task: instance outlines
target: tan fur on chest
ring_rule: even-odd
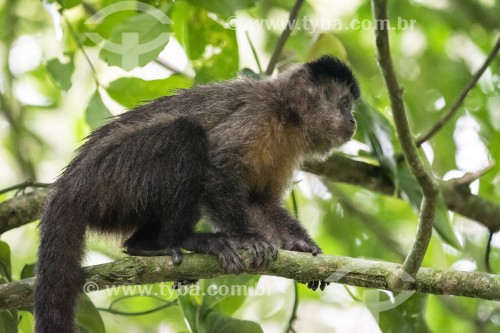
[[[251,192],[260,193],[267,193],[275,197],[283,195],[290,183],[292,179],[294,171],[300,164],[300,158],[301,144],[299,137],[298,129],[290,128],[285,128],[282,124],[269,123],[257,132],[254,138],[250,143],[245,157],[246,167],[244,173],[245,181]]]

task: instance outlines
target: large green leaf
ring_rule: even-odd
[[[85,112],[86,120],[89,125],[93,130],[105,124],[109,121],[109,118],[113,116],[108,109],[104,104],[101,95],[97,89],[90,100],[87,108]]]
[[[104,323],[103,322],[100,314],[88,296],[84,294],[81,294],[77,306],[77,326],[80,333],[105,333]]]
[[[136,67],[141,67],[155,59],[164,48],[168,41],[170,36],[170,29],[171,21],[162,13],[163,21],[153,16],[149,13],[141,13],[129,18],[119,25],[114,28],[109,39],[105,41],[99,56],[109,64],[118,66],[126,70],[130,70]]]
[[[56,58],[47,61],[46,68],[50,75],[56,83],[60,86],[62,90],[66,91],[70,89],[72,84],[71,79],[72,75],[74,71],[74,65],[73,60],[71,55],[70,58],[66,63],[62,63]]]
[[[128,108],[132,108],[144,103],[160,97],[173,94],[176,90],[190,87],[192,83],[192,80],[183,76],[177,75],[173,75],[165,79],[147,81],[137,78],[130,77],[128,78],[120,78],[110,83],[107,89],[108,94],[115,100]]]
[[[178,299],[179,304],[182,310],[187,324],[189,328],[191,333],[201,333],[205,331],[200,331],[200,314],[201,308],[198,302],[193,295],[187,294],[179,294]]]
[[[234,15],[236,11],[248,8],[253,6],[258,2],[255,0],[240,0],[236,1],[232,0],[187,0],[192,4],[198,7],[203,8],[210,12],[216,13],[220,18],[226,19],[230,16]]]
[[[2,277],[9,281],[11,281],[11,254],[9,245],[5,242],[0,240],[0,277]]]
[[[456,236],[448,214],[447,207],[441,193],[438,199],[433,226],[443,240],[451,246],[457,249],[461,248],[460,243]],[[419,211],[423,196],[420,188],[415,178],[408,169],[407,165],[404,163],[400,163],[398,170],[398,176],[402,197],[408,200],[412,206],[417,211]]]
[[[193,60],[193,65],[196,72],[195,82],[207,82],[225,79],[233,77],[237,74],[239,67],[239,60],[238,45],[236,37],[236,31],[225,28],[220,22],[209,16],[209,13],[205,10],[182,2],[175,4],[172,16],[175,23],[174,32],[176,37],[184,48],[187,54],[189,59]]]
[[[383,333],[397,333],[401,332],[410,333],[429,333],[431,332],[427,325],[424,317],[427,300],[427,295],[419,294],[413,294],[410,299],[406,300],[406,301],[390,310],[379,313],[379,325]]]
[[[335,34],[331,33],[320,33],[315,39],[311,47],[310,48],[305,60],[308,61],[315,59],[325,54],[330,54],[335,56],[344,61],[348,60],[347,52],[342,42],[338,38]]]
[[[358,107],[359,111],[356,116],[359,125],[358,129],[364,141],[371,149],[375,156],[396,186],[397,190],[402,192],[403,198],[407,199],[415,210],[419,211],[422,199],[422,192],[416,180],[407,167],[405,163],[401,163],[397,164],[395,157],[393,144],[392,142],[395,136],[394,130],[389,121],[378,111],[361,100]],[[461,248],[460,244],[455,234],[449,218],[446,206],[440,197],[437,207],[434,222],[434,226],[439,235],[450,245],[458,249]]]
[[[10,310],[6,311],[0,311],[0,332],[11,333],[16,333],[18,332],[17,321],[17,313],[19,313],[15,310]]]
[[[254,322],[250,321],[237,319],[215,311],[209,311],[205,319],[205,325],[207,333],[236,333],[234,332],[243,333],[263,333],[261,326]]]
[[[243,303],[246,299],[249,288],[254,287],[259,280],[259,276],[249,275],[243,274],[245,275],[231,276],[227,276],[211,279],[202,280],[202,289],[204,293],[203,304],[204,308],[208,309],[212,309],[231,316]]]
[[[33,277],[35,274],[35,270],[36,264],[27,264],[22,268],[21,275],[21,279],[25,279]]]
[[[62,8],[67,9],[69,9],[81,4],[82,1],[80,0],[51,0],[48,2],[56,2],[60,4]]]
[[[358,123],[358,132],[363,137],[363,141],[370,147],[372,152],[380,163],[391,179],[397,186],[398,172],[397,163],[395,159],[394,147],[392,142],[395,136],[394,130],[388,119],[375,109],[360,99],[356,108],[358,111],[355,116]]]

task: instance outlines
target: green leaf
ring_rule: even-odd
[[[112,33],[115,28],[137,14],[137,11],[127,10],[122,10],[114,13],[111,13],[105,17],[99,16],[90,18],[85,22],[83,27],[85,31],[85,38],[82,43],[86,46],[95,46],[99,44],[104,40],[109,40]],[[96,22],[94,21],[99,20]]]
[[[237,74],[239,67],[239,58],[238,45],[236,37],[236,31],[227,29],[219,22],[209,16],[206,10],[180,2],[175,5],[172,15],[174,22],[175,20],[174,31],[176,37],[184,48],[187,54],[189,59],[193,60],[193,66],[196,72],[195,81],[203,83],[218,80],[228,79],[233,77]]]
[[[192,5],[206,9],[209,12],[216,13],[220,18],[226,19],[231,16],[235,14],[236,11],[248,8],[253,6],[258,2],[255,0],[240,0],[236,1],[232,0],[188,0]]]
[[[84,294],[81,294],[77,305],[77,326],[80,333],[105,333],[105,328],[100,314],[88,296]]]
[[[348,60],[347,52],[342,42],[332,33],[321,33],[314,41],[310,48],[305,60],[310,61],[319,57],[326,54],[330,54],[335,56],[344,61]]]
[[[261,326],[254,322],[250,321],[237,319],[215,311],[209,311],[205,319],[205,327],[207,333],[232,333],[236,332],[241,333],[263,333]]]
[[[56,2],[60,4],[61,5],[63,9],[69,9],[81,4],[81,0],[57,0]],[[48,1],[51,2],[55,2],[53,1]]]
[[[32,313],[27,311],[19,311],[19,321],[18,328],[20,332],[25,333],[32,333],[34,330],[34,317]]]
[[[140,13],[125,20],[125,21],[114,28],[109,38],[104,44],[100,52],[100,58],[104,60],[110,65],[118,66],[126,70],[130,70],[136,67],[142,67],[155,59],[164,48],[170,37],[170,28],[171,22],[166,15],[160,13],[160,19],[148,13]]]
[[[456,249],[461,249],[462,247],[454,231],[453,226],[449,217],[448,209],[444,198],[442,193],[440,193],[437,202],[436,210],[435,214],[434,227],[442,239],[447,243]]]
[[[461,245],[454,232],[453,227],[449,218],[447,207],[441,193],[440,195],[437,204],[433,226],[442,239],[451,246],[457,249],[461,249]],[[402,197],[407,199],[415,210],[419,211],[423,196],[420,188],[415,178],[408,169],[406,163],[400,163],[398,171],[398,181],[400,185],[400,189],[402,193]]]
[[[35,270],[36,264],[27,264],[22,268],[21,275],[21,279],[24,279],[33,277],[35,274]]]
[[[0,332],[13,333],[14,333],[18,332],[17,321],[17,311],[15,310],[9,310],[7,311],[0,311]]]
[[[56,84],[60,86],[65,92],[70,89],[72,84],[71,79],[72,75],[74,71],[74,65],[72,56],[67,63],[62,63],[56,58],[49,60],[46,65],[46,68],[52,78]]]
[[[0,241],[0,276],[1,276],[5,278],[9,281],[11,281],[11,256],[10,249],[9,245],[5,242],[4,241]]]
[[[108,117],[109,118],[113,116],[103,102],[100,94],[98,90],[96,90],[91,99],[85,112],[86,121],[93,130],[105,124],[109,121]]]
[[[252,70],[248,68],[242,68],[244,69],[240,70],[239,74],[246,77],[259,80],[259,79],[263,78],[257,73],[256,73]]]
[[[172,75],[166,79],[156,80],[151,80],[149,81],[131,77],[118,79],[110,83],[107,89],[108,94],[115,100],[128,108],[133,108],[140,104],[153,100],[162,96],[172,95],[178,89],[190,88],[192,80],[183,76],[177,75]]]
[[[195,332],[202,333],[198,331],[199,322],[199,313],[201,309],[200,305],[196,301],[194,297],[188,293],[184,294],[179,294],[178,299],[179,304],[184,314],[185,319],[186,323],[190,330],[190,332]]]
[[[259,280],[259,276],[243,274],[245,275],[231,276],[227,276],[211,279],[207,279],[202,281],[203,300],[203,305],[204,309],[212,309],[231,316],[243,303],[246,299],[249,288],[254,287]]]
[[[425,315],[425,311],[427,300],[427,295],[421,294],[413,294],[410,299],[397,306],[392,309],[385,311],[379,313],[379,325],[383,333],[397,333],[401,332],[410,333],[427,333],[432,332],[426,324]]]
[[[355,116],[358,123],[358,132],[363,137],[363,141],[369,146],[377,159],[390,178],[393,180],[397,188],[398,172],[397,163],[395,159],[394,148],[392,141],[395,136],[394,129],[386,118],[377,110],[361,100],[358,103],[357,109],[360,111]]]

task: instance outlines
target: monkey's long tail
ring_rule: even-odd
[[[81,290],[84,280],[81,262],[84,253],[86,222],[78,220],[78,214],[74,212],[67,212],[70,206],[64,203],[64,194],[50,197],[41,218],[40,229],[40,245],[38,253],[37,274],[35,290],[35,303],[34,308],[36,333],[73,333],[75,322],[75,308],[78,295]]]

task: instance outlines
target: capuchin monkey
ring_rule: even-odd
[[[330,151],[350,140],[357,127],[352,114],[353,104],[360,94],[359,86],[349,67],[333,56],[324,56],[314,61],[293,66],[275,78],[256,79],[241,78],[179,91],[176,95],[163,97],[124,113],[111,122],[92,132],[52,187],[41,217],[35,300],[36,333],[74,332],[75,303],[84,281],[83,272],[80,266],[84,250],[86,229],[127,237],[124,243],[125,252],[134,256],[151,256],[170,255],[175,265],[182,262],[181,249],[216,255],[227,273],[240,273],[243,267],[240,250],[248,250],[254,267],[264,267],[282,249],[318,254],[322,251],[300,224],[283,206],[284,196],[290,185],[294,171],[306,160],[325,158]],[[195,226],[203,215],[213,226],[213,233],[195,232]],[[308,285],[314,289],[326,286],[324,281],[314,281]]]

